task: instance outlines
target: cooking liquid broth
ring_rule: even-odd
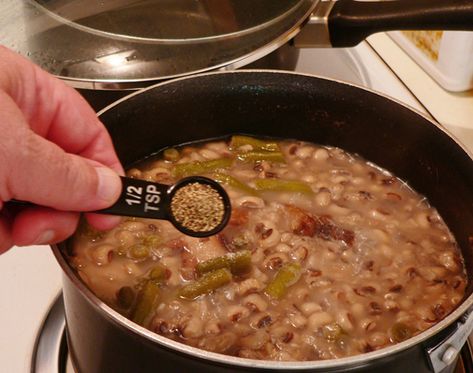
[[[271,141],[234,136],[230,142],[216,141],[165,152],[128,172],[128,176],[171,184],[195,171],[222,183],[232,200],[232,217],[228,226],[218,235],[203,239],[184,236],[167,222],[129,218],[109,232],[96,232],[83,225],[74,242],[74,255],[69,260],[84,281],[96,295],[121,313],[157,333],[180,342],[206,350],[248,358],[286,361],[332,359],[380,349],[411,337],[434,325],[454,309],[462,300],[467,280],[460,251],[453,237],[437,212],[424,198],[395,176],[357,156],[336,148],[295,141]],[[203,288],[195,285],[213,276]],[[239,255],[239,266],[230,264]],[[208,262],[217,257],[217,264]]]

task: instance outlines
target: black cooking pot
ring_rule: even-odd
[[[283,72],[243,71],[200,75],[167,82],[134,94],[109,107],[99,115],[108,128],[121,160],[125,166],[143,158],[167,146],[238,133],[296,139],[338,147],[360,155],[397,175],[429,199],[443,217],[461,247],[470,279],[465,298],[456,310],[435,326],[406,341],[385,349],[343,359],[309,362],[271,362],[230,357],[193,348],[155,334],[135,324],[118,314],[92,294],[68,265],[63,253],[69,249],[66,241],[53,249],[64,271],[64,295],[69,347],[74,365],[79,373],[136,372],[288,372],[428,372],[449,369],[473,325],[473,316],[469,316],[473,301],[472,289],[473,261],[471,242],[473,233],[473,162],[468,152],[439,126],[401,104],[361,88],[315,77]]]

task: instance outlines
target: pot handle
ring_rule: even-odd
[[[430,361],[433,372],[438,373],[442,371],[456,361],[456,359],[462,348],[469,336],[473,331],[473,309],[469,309],[466,313],[461,316],[457,321],[455,330],[445,339],[435,346],[427,349],[427,353]]]
[[[295,38],[295,45],[299,47],[353,47],[370,35],[378,32],[398,30],[457,30],[466,31],[473,30],[473,1],[469,0],[403,0],[381,1],[331,0],[326,1],[322,0],[317,5],[306,25]]]

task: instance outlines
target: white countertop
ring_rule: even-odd
[[[49,246],[30,246],[28,247],[15,247],[6,253],[0,256],[0,294],[2,298],[0,302],[0,324],[1,328],[0,347],[0,372],[17,373],[30,372],[33,349],[37,333],[51,305],[60,292],[61,286],[61,271]]]
[[[471,150],[473,150],[473,90],[460,93],[455,93],[447,91],[440,86],[386,34],[375,34],[368,38],[368,42],[377,52],[384,61],[388,64],[398,77],[409,89],[417,98],[436,121],[443,125]]]

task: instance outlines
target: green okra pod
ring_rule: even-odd
[[[280,151],[279,145],[275,141],[258,139],[249,136],[239,135],[235,135],[231,137],[230,148],[233,150],[237,150],[239,147],[249,145],[252,147],[252,150],[262,150],[272,152]]]
[[[149,279],[144,283],[142,288],[138,294],[137,300],[133,310],[131,314],[131,320],[140,325],[145,326],[148,322],[153,312],[158,306],[160,290],[159,287],[159,282]]]
[[[272,281],[269,283],[265,289],[265,293],[271,297],[271,298],[280,299],[284,296],[288,288],[299,280],[301,273],[301,268],[299,264],[295,263],[287,263],[279,269]]]
[[[205,273],[201,278],[194,282],[188,284],[183,287],[179,290],[178,295],[182,298],[192,300],[196,298],[201,295],[209,293],[229,283],[232,279],[232,275],[230,271],[226,268],[221,268],[211,272]]]
[[[215,173],[212,178],[216,181],[222,184],[225,184],[229,186],[242,191],[246,193],[251,195],[255,195],[257,194],[256,190],[255,190],[246,184],[235,178],[229,175],[221,173]]]
[[[234,253],[230,253],[223,256],[218,257],[214,258],[208,260],[197,264],[196,269],[198,274],[201,275],[218,269],[225,268],[229,269],[233,275],[242,275],[249,272],[251,269],[251,252],[248,250],[243,250]]]
[[[237,157],[240,161],[247,162],[257,162],[266,161],[274,163],[285,163],[285,159],[284,155],[280,152],[257,151],[250,151],[248,152],[238,153]]]
[[[215,171],[221,169],[229,168],[233,164],[233,159],[229,158],[221,158],[212,160],[192,162],[186,163],[181,163],[175,164],[172,169],[172,173],[173,177],[180,178],[193,175],[199,175],[204,174]]]

